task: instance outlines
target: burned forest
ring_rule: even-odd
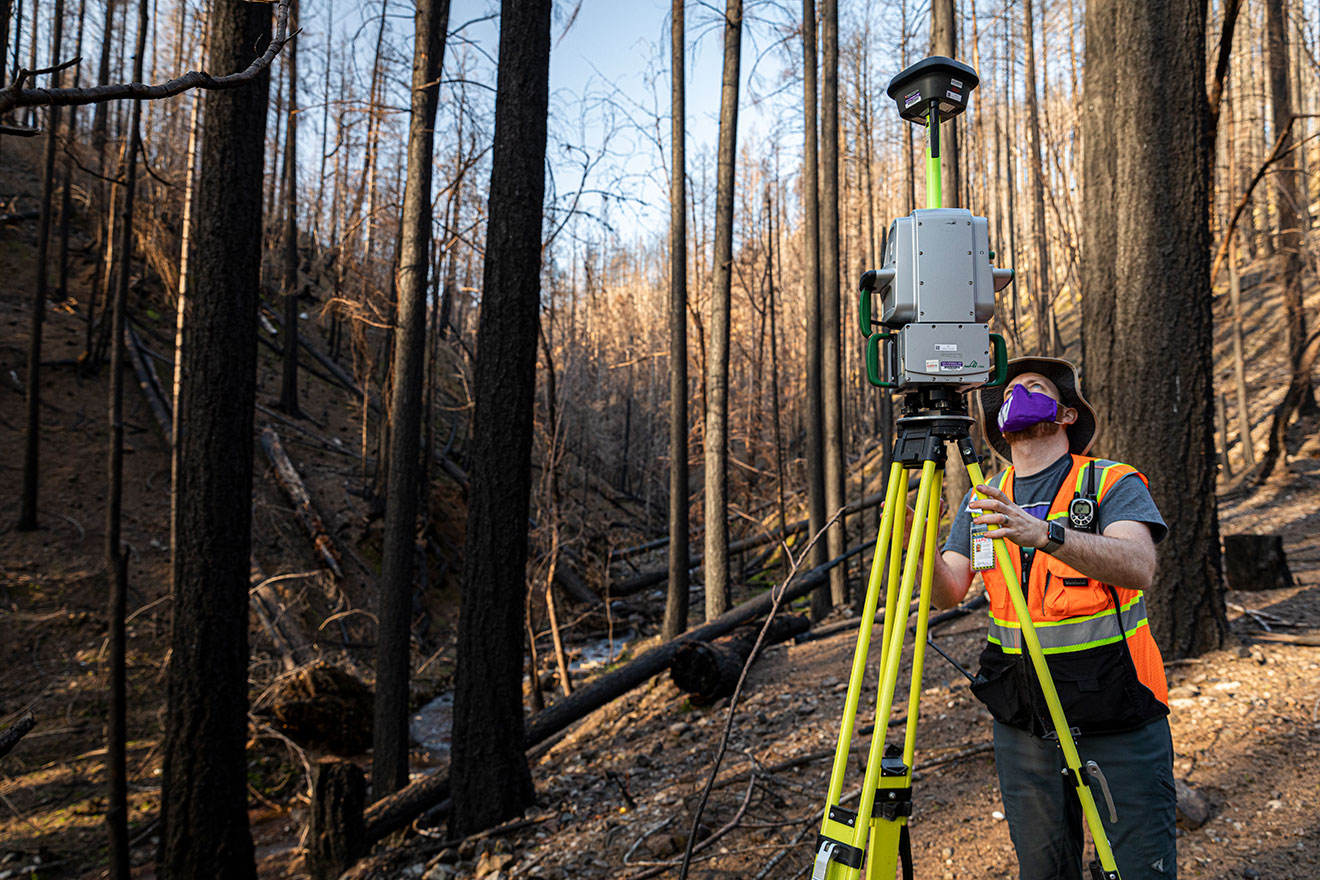
[[[0,0],[0,659],[0,878],[433,879],[1020,877],[1027,831],[1004,731],[1016,725],[1057,754],[1077,840],[1104,876],[1297,879],[1320,876],[1320,414],[1320,3],[1315,0],[842,0],[595,3],[569,0]],[[1138,816],[1100,739],[1167,722],[1170,854],[1136,866],[1123,824]],[[1101,698],[1107,675],[1078,665],[1107,645],[1152,714],[1124,727]],[[1019,676],[996,704],[996,656]]]

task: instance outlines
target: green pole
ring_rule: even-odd
[[[939,139],[940,131],[939,105],[937,100],[932,100],[928,117],[928,132],[926,156],[926,190],[927,202],[926,207],[930,209],[943,207],[942,184],[940,165]]]

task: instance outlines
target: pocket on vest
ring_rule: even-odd
[[[1167,709],[1139,679],[1122,641],[1080,651],[1051,654],[1046,658],[1066,718],[1070,726],[1078,729],[1083,733],[1114,733],[1135,729],[1167,713]],[[1040,715],[1053,730],[1042,695],[1038,693]]]
[[[1023,730],[1030,730],[1032,726],[1031,702],[1019,666],[1020,655],[1006,655],[996,647],[987,645],[980,656],[980,669],[970,685],[970,690],[987,708],[995,719],[1004,724]]]

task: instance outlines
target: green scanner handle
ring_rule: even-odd
[[[883,380],[880,363],[880,345],[883,340],[893,338],[895,334],[879,332],[868,335],[866,346],[866,369],[868,381],[875,387],[886,388],[892,388],[896,387],[895,383]]]
[[[1007,368],[1008,358],[1006,341],[1001,334],[991,333],[990,336],[994,366],[991,378],[986,387],[1001,387],[1007,383]],[[869,350],[868,352],[868,371],[869,369]]]
[[[891,267],[874,270],[869,270],[862,275],[859,284],[859,323],[862,334],[869,339],[874,331],[874,327],[877,322],[873,321],[872,304],[872,294],[878,290],[882,291],[892,283],[896,275],[896,269]]]

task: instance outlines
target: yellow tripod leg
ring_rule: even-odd
[[[905,510],[906,481],[903,465],[895,461],[891,467],[885,502],[863,608],[862,622],[856,643],[841,727],[837,744],[827,797],[827,803],[821,829],[822,836],[844,843],[851,841],[854,829],[848,822],[851,811],[838,809],[863,681],[887,553],[891,545],[890,537],[897,521],[897,532],[901,537]]]
[[[1079,755],[1062,707],[1042,648],[1028,609],[1019,579],[1011,564],[1007,564],[1009,550],[1002,537],[993,540],[996,557],[996,564],[1005,580],[1009,596],[1020,624],[1024,644],[1036,673],[1078,798],[1095,846],[1097,858],[1106,876],[1117,880],[1119,875],[1100,815],[1089,787],[1085,781]],[[985,483],[979,463],[970,461],[966,466],[974,487]],[[989,533],[993,535],[998,528],[991,525]]]
[[[884,651],[874,726],[855,825],[851,837],[852,847],[865,851],[870,830],[871,819],[880,777],[881,763],[888,721],[892,707],[906,625],[895,620],[886,620],[886,630],[890,635]],[[896,599],[895,619],[909,607],[913,595],[923,536],[921,527],[929,506],[933,487],[937,481],[936,461],[925,461],[923,468],[899,593]],[[858,869],[840,866],[840,870],[829,879],[852,880],[858,876]]]
[[[904,745],[900,764],[882,756],[876,803],[871,819],[871,832],[866,867],[866,880],[893,880],[897,873],[900,853],[900,839],[910,814],[912,774],[924,662],[924,651],[929,611],[934,558],[936,554],[943,472],[936,469],[925,515],[924,541],[921,562],[921,590],[913,655]],[[906,627],[906,620],[895,620],[893,625]],[[877,721],[877,734],[881,734]]]
[[[889,564],[887,575],[885,579],[886,595],[885,617],[879,662],[879,668],[883,669],[888,645],[892,635],[892,629],[897,613],[898,586],[900,581],[903,558],[905,525],[907,509],[906,501],[909,470],[904,468],[901,473],[902,488],[899,494],[900,500],[895,514],[894,527],[890,535]]]

